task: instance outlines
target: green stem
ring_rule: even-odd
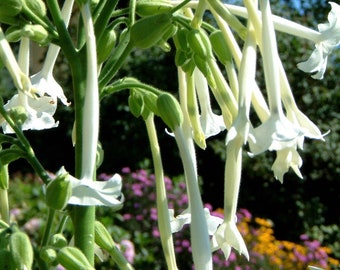
[[[151,113],[145,121],[150,144],[151,151],[153,160],[155,173],[156,183],[156,193],[157,197],[156,199],[158,218],[158,226],[159,228],[161,241],[168,268],[173,270],[177,269],[173,240],[171,231],[169,214],[168,205],[164,180],[163,166],[161,157],[160,148],[158,142],[156,129],[154,123],[154,115]]]
[[[48,217],[44,233],[43,238],[41,244],[41,248],[47,245],[51,235],[53,224],[56,212],[54,209],[49,208],[48,215]]]

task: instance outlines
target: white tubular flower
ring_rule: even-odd
[[[227,158],[225,168],[224,198],[224,220],[212,237],[211,242],[212,251],[220,249],[222,250],[225,256],[226,260],[228,259],[232,248],[235,248],[239,253],[244,255],[249,261],[249,254],[244,241],[236,225],[236,212],[241,178],[242,162],[242,152],[243,138],[239,135],[227,144]]]
[[[189,208],[187,208],[180,214],[175,217],[174,216],[174,211],[173,209],[169,209],[170,222],[172,234],[182,230],[183,226],[191,223],[191,213]],[[216,216],[212,216],[208,208],[204,208],[205,217],[207,222],[209,235],[213,235],[216,231],[219,225],[223,223],[223,219],[220,219],[222,218]]]
[[[312,77],[315,79],[323,79],[327,64],[328,57],[336,46],[340,45],[340,6],[333,2],[328,2],[331,6],[331,10],[328,16],[328,23],[320,24],[318,26],[319,31],[321,35],[320,41],[315,44],[315,49],[308,60],[304,62],[298,64],[298,68],[305,72],[313,73]]]
[[[275,178],[278,180],[282,183],[283,183],[283,178],[285,173],[288,172],[289,168],[291,167],[297,176],[302,179],[303,178],[301,173],[299,169],[302,165],[303,161],[299,154],[296,150],[296,147],[290,147],[283,149],[276,152],[277,156],[275,161],[272,166],[272,169],[274,173]]]
[[[42,97],[45,93],[52,97],[57,101],[58,97],[64,105],[68,106],[71,104],[67,100],[66,96],[65,96],[62,88],[56,81],[53,76],[53,70],[58,54],[61,48],[53,44],[50,44],[49,48],[41,71],[31,77],[32,86],[34,87],[37,93]],[[74,0],[66,0],[62,10],[62,16],[66,25],[68,25],[70,18],[71,13]]]
[[[56,110],[56,104],[53,98],[45,96],[41,97],[33,98],[22,91],[19,90],[17,94],[12,97],[4,106],[5,110],[8,111],[19,107],[23,107],[26,115],[26,119],[21,125],[21,130],[39,130],[52,128],[58,126],[53,117]],[[23,74],[27,74],[29,67],[29,42],[28,38],[22,38],[20,46],[19,55],[18,68],[23,71]],[[14,133],[13,129],[10,126],[6,121],[2,121],[2,127],[4,133]]]
[[[261,5],[263,26],[262,37],[262,53],[265,76],[266,84],[268,95],[270,111],[270,117],[261,125],[253,130],[254,137],[249,140],[249,145],[253,154],[258,154],[267,150],[281,150],[287,147],[291,147],[295,145],[302,146],[304,132],[300,127],[295,125],[288,120],[284,114],[281,102],[281,94],[279,73],[279,69],[277,66],[277,61],[279,61],[275,34],[273,24],[271,18],[271,12],[268,0],[262,0]]]
[[[226,129],[223,119],[222,115],[217,115],[213,113],[210,103],[210,100],[208,84],[206,79],[199,69],[195,68],[194,72],[194,76],[195,84],[199,101],[201,113],[200,120],[202,129],[206,138],[217,135],[222,131]]]
[[[22,107],[25,109],[26,117],[27,117],[21,127],[22,130],[40,130],[53,128],[58,126],[58,122],[55,122],[53,116],[56,110],[56,104],[53,98],[45,96],[37,98],[31,98],[20,92],[13,96],[4,106],[5,110],[9,111],[14,108],[18,107]],[[14,133],[13,129],[10,126],[6,121],[2,121],[2,128],[4,133]]]

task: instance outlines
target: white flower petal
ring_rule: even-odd
[[[240,254],[243,254],[249,261],[249,254],[247,248],[243,239],[234,222],[224,222],[220,225],[215,233],[212,238],[211,244],[213,252],[214,251],[219,249],[223,249],[222,250],[224,253],[226,260],[228,259],[230,254],[231,248],[235,248]]]
[[[70,176],[69,178],[72,186],[72,195],[68,203],[78,205],[85,205],[89,206],[91,205],[104,206],[108,206],[118,208],[122,208],[123,196],[121,192],[122,182],[120,175],[116,174],[113,177],[106,181],[99,182],[85,179],[81,180],[77,180],[76,178]]]
[[[54,100],[50,97],[45,96],[36,98],[35,99],[27,96],[28,106],[26,107],[21,104],[18,93],[3,106],[7,111],[15,107],[21,106],[25,107],[27,115],[27,119],[22,126],[22,130],[37,130],[48,129],[53,128],[58,126],[58,122],[55,122],[53,115],[56,110],[56,105]],[[15,133],[6,121],[2,123],[3,133]]]
[[[285,173],[288,172],[290,166],[293,169],[297,176],[301,178],[302,179],[303,177],[299,169],[302,165],[303,162],[299,154],[295,148],[291,147],[292,148],[287,148],[277,151],[277,156],[275,161],[272,166],[272,170],[274,171],[274,175],[276,179],[278,179],[282,184],[283,182],[283,178]]]
[[[174,216],[174,211],[173,209],[169,209],[170,222],[171,228],[171,232],[174,233],[179,231],[185,226],[183,225],[190,224],[191,222],[191,213],[189,208],[187,208],[179,215],[175,217]],[[205,217],[207,222],[209,235],[213,235],[216,231],[218,226],[223,222],[222,218],[216,216],[212,216],[208,208],[204,208]]]
[[[41,96],[47,94],[55,99],[55,101],[58,97],[64,105],[69,106],[70,104],[67,100],[66,96],[65,96],[62,88],[55,80],[52,74],[49,74],[51,73],[45,75],[41,72],[40,72],[30,77],[32,78],[31,79],[32,85],[34,87],[36,92]]]

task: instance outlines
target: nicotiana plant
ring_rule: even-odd
[[[277,49],[276,31],[315,42],[315,49],[305,62],[297,63],[297,67],[318,80],[325,76],[328,56],[340,43],[339,5],[331,1],[328,22],[319,24],[317,31],[272,14],[269,0],[243,0],[244,7],[233,5],[217,0],[133,0],[127,1],[109,0],[64,0],[61,7],[57,0],[12,0],[0,2],[0,56],[13,81],[16,92],[5,104],[1,98],[0,111],[3,134],[0,134],[0,192],[1,204],[0,259],[1,269],[32,269],[33,265],[41,269],[51,269],[59,264],[68,269],[94,269],[94,257],[97,246],[107,251],[120,269],[134,269],[117,248],[106,228],[96,220],[96,206],[108,206],[113,212],[125,206],[121,178],[117,173],[105,181],[96,181],[96,171],[104,157],[98,138],[100,120],[99,107],[101,99],[120,91],[129,90],[128,104],[132,115],[144,121],[149,139],[155,175],[159,233],[168,269],[177,269],[176,256],[172,235],[186,224],[190,224],[192,257],[195,269],[202,270],[212,269],[213,251],[222,250],[227,261],[233,248],[249,260],[247,247],[236,225],[236,213],[242,166],[242,153],[247,150],[251,156],[268,151],[276,151],[276,159],[272,167],[275,178],[283,182],[284,174],[291,168],[300,177],[301,158],[298,151],[303,149],[304,137],[323,141],[325,135],[297,106]],[[40,246],[32,246],[28,236],[10,221],[7,194],[10,184],[8,178],[8,164],[20,158],[26,159],[43,181],[49,211]],[[62,168],[52,178],[36,155],[23,131],[59,128],[54,116],[59,101],[74,109],[74,124],[72,134],[75,157],[74,176]],[[222,132],[227,129],[224,193],[224,219],[212,216],[202,203],[197,174],[196,147],[206,149],[206,139]],[[159,45],[164,51],[175,50],[174,62],[178,71],[178,89],[158,89],[143,82],[143,78],[123,77],[117,75],[125,60],[134,49],[146,49]],[[167,126],[169,134],[176,142],[183,167],[188,204],[181,214],[168,206],[161,155],[154,119],[160,117]],[[63,51],[71,70],[73,96],[66,97],[62,88],[52,75],[59,49]],[[48,48],[41,71],[31,76],[29,65],[29,47],[32,42]],[[72,241],[68,243],[62,234],[66,217],[70,217],[73,227]],[[265,89],[256,83],[257,58],[262,61]],[[71,17],[77,34],[67,29]],[[59,216],[63,217],[59,226],[53,226]],[[210,102],[213,97],[218,107],[213,109]],[[14,47],[19,49],[18,56],[14,52]],[[209,12],[209,20],[204,19]]]

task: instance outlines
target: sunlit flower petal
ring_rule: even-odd
[[[326,69],[328,56],[330,55],[334,48],[340,44],[340,6],[333,2],[328,2],[331,6],[331,10],[328,16],[328,23],[320,24],[318,26],[319,31],[321,34],[321,41],[315,45],[315,49],[308,60],[304,62],[298,64],[298,68],[305,72],[312,73],[316,73],[311,76],[316,79],[322,79],[324,75]]]
[[[22,126],[22,130],[39,130],[52,128],[58,126],[58,122],[55,122],[53,116],[56,110],[56,104],[53,98],[46,96],[35,98],[24,96],[27,100],[27,104],[23,104],[20,97],[19,98],[20,94],[16,94],[3,107],[8,111],[12,108],[16,107],[21,106],[25,108],[27,114],[27,118]],[[7,122],[4,121],[2,124],[3,132],[6,133],[14,133],[14,132]]]
[[[267,150],[271,151],[276,150],[281,150],[288,147],[288,148],[297,145],[301,146],[304,138],[304,133],[302,129],[292,123],[285,117],[274,113],[270,117],[268,120],[258,127],[252,130],[252,136],[249,137],[249,144],[251,152],[255,155],[263,152]]]
[[[243,239],[239,231],[238,230],[235,222],[231,221],[232,222],[225,222],[221,224],[218,228],[216,232],[213,236],[211,241],[212,245],[212,250],[214,251],[220,249],[222,250],[225,256],[226,260],[228,259],[231,251],[231,248],[235,248],[240,254],[243,254],[249,261],[249,254],[247,248]]]
[[[173,209],[169,209],[170,220],[171,228],[172,233],[178,232],[182,229],[184,225],[192,223],[191,222],[191,216],[190,209],[185,209],[182,213],[175,217],[174,216],[174,211]],[[217,227],[223,222],[222,218],[216,216],[212,216],[208,208],[204,208],[205,217],[207,221],[209,235],[213,235],[216,231]]]
[[[72,195],[68,203],[78,205],[85,205],[89,206],[91,205],[104,206],[108,206],[118,208],[122,207],[123,200],[123,196],[121,192],[122,184],[122,179],[120,175],[116,174],[107,181],[94,181],[87,179],[79,180],[71,176],[69,177],[72,187]]]
[[[283,182],[283,178],[285,173],[288,172],[290,166],[292,168],[298,177],[303,178],[301,173],[299,169],[301,167],[303,162],[299,154],[296,149],[297,148],[291,147],[287,148],[277,151],[277,156],[275,161],[272,166],[272,170],[274,171],[274,175],[276,179],[278,179],[282,184]]]

